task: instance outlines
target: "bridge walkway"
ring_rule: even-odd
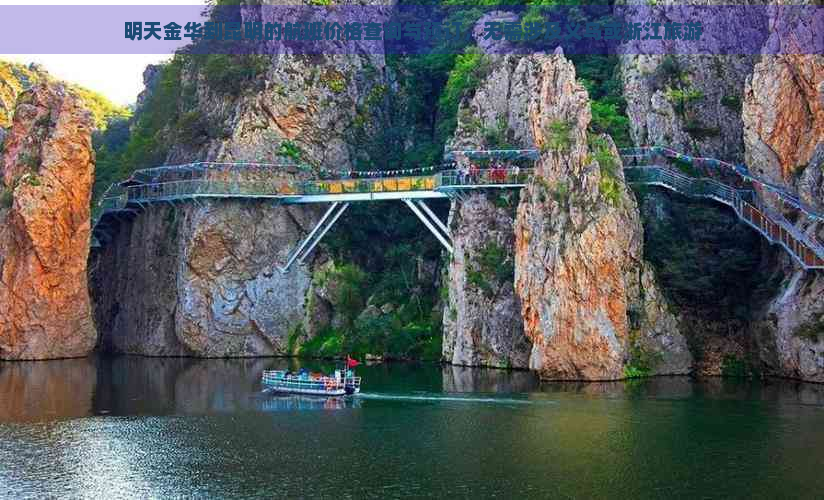
[[[286,272],[294,262],[302,263],[341,216],[351,202],[403,201],[451,254],[454,247],[445,225],[424,202],[430,199],[461,199],[472,190],[517,189],[525,186],[533,176],[533,169],[516,167],[462,170],[448,169],[429,175],[344,179],[316,179],[296,180],[283,178],[284,169],[293,168],[293,164],[205,163],[169,166],[137,171],[128,180],[110,187],[97,207],[94,220],[93,245],[110,240],[108,230],[118,217],[139,213],[151,204],[196,201],[203,199],[268,199],[281,204],[302,204],[327,203],[331,204],[316,226],[290,253],[281,271]],[[731,207],[740,218],[772,243],[779,244],[805,269],[824,269],[824,246],[810,230],[805,232],[764,201],[752,186],[731,185],[716,179],[686,175],[670,165],[660,164],[669,160],[700,160],[715,168],[729,167],[744,184],[755,183],[814,223],[824,221],[818,214],[781,188],[750,175],[737,166],[711,159],[694,159],[663,147],[621,149],[625,173],[628,183],[657,186],[691,197],[711,199]],[[484,150],[451,152],[445,159],[452,160],[459,154],[472,159],[534,160],[539,156],[536,149],[522,150]]]

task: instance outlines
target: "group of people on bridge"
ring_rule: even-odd
[[[485,170],[485,178],[481,180],[481,175],[482,169],[475,163],[471,162],[469,158],[463,153],[455,153],[455,161],[458,183],[462,185],[485,183],[505,183],[510,174],[516,179],[520,173],[520,167],[508,161],[504,162],[497,159],[493,160],[488,169]]]

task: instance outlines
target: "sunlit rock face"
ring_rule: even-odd
[[[443,326],[444,335],[443,356],[446,361],[458,365],[527,368],[531,345],[528,338],[524,336],[519,301],[513,286],[514,274],[514,210],[517,205],[517,197],[514,193],[502,194],[474,194],[464,201],[455,202],[452,207],[450,224],[455,251],[449,265],[447,283],[449,299],[444,311]]]
[[[591,138],[594,148],[588,145],[586,129],[591,118],[587,91],[577,82],[573,65],[560,54],[523,58],[519,65],[532,89],[528,101],[529,128],[542,155],[536,165],[535,179],[523,191],[516,221],[516,271],[515,289],[521,300],[525,334],[533,343],[529,366],[547,379],[619,379],[628,375],[627,369],[642,367],[650,373],[686,373],[690,369],[691,357],[677,323],[659,292],[653,273],[643,259],[643,231],[634,197],[625,184],[617,152],[609,137]]]
[[[102,346],[110,351],[154,355],[191,355],[207,357],[272,355],[287,354],[288,333],[300,324],[315,325],[304,306],[311,288],[311,275],[320,252],[316,251],[305,266],[294,265],[286,275],[276,268],[286,263],[287,255],[314,226],[322,208],[307,206],[279,206],[270,202],[229,200],[195,204],[190,202],[178,203],[176,208],[154,206],[116,227],[114,241],[95,253],[93,261],[100,264],[94,276],[95,315],[103,333]],[[223,162],[243,161],[271,163],[299,162],[311,167],[306,171],[284,166],[283,179],[305,179],[322,168],[336,171],[349,169],[367,153],[357,148],[355,137],[368,136],[380,130],[389,83],[382,54],[371,49],[356,55],[298,55],[287,51],[273,54],[258,77],[232,92],[209,85],[203,68],[191,63],[183,65],[180,76],[181,88],[186,87],[187,98],[178,102],[180,114],[193,117],[195,135],[172,145],[165,163],[178,164],[201,160]],[[147,90],[141,99],[145,104],[158,81],[157,71],[146,71]],[[244,21],[260,20],[260,10],[243,7]],[[284,147],[293,153],[294,158],[283,157]]]
[[[4,153],[0,167],[3,203],[0,207],[0,359],[45,359],[85,356],[95,346],[97,336],[92,319],[86,276],[86,265],[89,248],[91,188],[94,176],[94,159],[91,142],[92,121],[81,100],[62,86],[50,83],[37,86],[19,96],[12,125],[4,141]]]
[[[610,137],[593,138],[597,149],[589,148],[586,131],[590,119],[589,100],[585,89],[576,80],[573,64],[560,54],[523,57],[492,55],[488,75],[471,98],[462,104],[456,132],[449,149],[496,148],[489,143],[490,129],[508,144],[542,150],[533,181],[521,191],[516,218],[506,209],[511,200],[499,199],[497,195],[475,196],[454,204],[450,215],[456,251],[449,268],[449,303],[444,316],[444,358],[457,364],[487,364],[529,367],[548,379],[600,380],[625,378],[628,367],[640,368],[647,374],[688,373],[692,360],[676,320],[657,288],[656,278],[642,257],[643,232],[634,198],[625,185],[620,162]],[[508,296],[508,286],[478,286],[480,279],[490,280],[495,273],[479,276],[477,261],[491,241],[503,249],[501,265],[514,253],[514,296]],[[511,309],[521,308],[517,317]],[[495,292],[484,294],[484,287]]]
[[[449,224],[455,251],[450,261],[446,278],[448,298],[443,317],[443,359],[457,365],[527,368],[531,342],[524,334],[519,299],[514,290],[514,220],[519,198],[518,190],[505,190],[473,193],[465,199],[453,201],[450,211]],[[494,130],[503,138],[522,147],[532,147],[532,137],[527,129],[526,110],[528,87],[515,84],[520,75],[515,73],[518,63],[517,57],[493,55],[489,57],[490,73],[472,97],[461,104],[455,134],[447,146],[448,150],[477,149],[495,149],[499,145],[491,144],[483,131]]]
[[[643,55],[647,41],[635,40],[620,45],[621,75],[633,142],[638,145],[666,145],[684,153],[741,161],[743,156],[741,109],[745,81],[758,59],[760,36],[767,31],[766,20],[759,10],[707,9],[715,15],[702,18],[703,32],[701,40],[681,40],[667,41],[668,55]],[[719,2],[703,0],[685,1],[664,0],[654,4],[667,10],[656,10],[644,2],[627,1],[635,7],[623,7],[627,19],[648,22],[658,15],[660,22],[689,21],[687,11],[690,5],[736,4],[738,2]],[[716,33],[742,33],[735,41]]]
[[[770,56],[764,55],[747,81],[743,111],[744,135],[747,163],[751,170],[797,194],[806,203],[819,213],[824,213],[824,83],[824,57],[819,55],[794,55]],[[824,277],[820,271],[802,271],[787,255],[782,255],[781,268],[786,276],[774,297],[757,319],[753,334],[759,348],[758,354],[768,373],[824,383]],[[819,51],[824,47],[811,19],[777,19],[773,22],[796,23],[798,33],[813,38],[801,42],[817,42]],[[812,223],[809,219],[799,218],[796,228],[824,242],[824,223]],[[774,33],[767,45],[779,44],[783,48],[791,48],[797,40],[785,40]],[[766,193],[765,198],[792,218],[792,213]]]

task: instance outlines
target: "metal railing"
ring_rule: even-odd
[[[693,156],[680,153],[672,149],[660,146],[624,148],[619,151],[623,160],[634,165],[654,165],[657,157],[675,161],[679,160],[717,168],[723,167],[725,172],[733,173],[743,180],[757,184],[777,197],[782,203],[801,211],[808,217],[818,222],[824,222],[824,214],[819,213],[812,207],[804,203],[794,194],[789,192],[782,187],[752,174],[744,165],[735,165],[729,162],[712,158]]]
[[[755,229],[771,242],[782,246],[806,269],[824,269],[824,246],[814,235],[803,233],[782,215],[761,200],[754,190],[737,190],[711,179],[689,177],[674,170],[663,166],[640,166],[625,168],[626,182],[661,186],[688,196],[710,198],[730,206],[743,221]]]
[[[524,186],[534,174],[534,169],[508,168],[491,169],[479,169],[462,172],[457,170],[446,170],[438,174],[438,187],[445,188],[478,187],[482,187],[499,185],[504,186]]]
[[[95,210],[93,222],[95,228],[106,213],[128,210],[128,206],[204,197],[241,198],[279,198],[288,203],[296,198],[309,203],[314,195],[327,202],[330,195],[364,193],[432,192],[437,191],[455,192],[488,187],[522,187],[535,174],[532,168],[499,168],[459,170],[444,170],[432,175],[341,179],[288,180],[271,177],[275,173],[281,174],[284,164],[226,163],[203,163],[179,167],[163,167],[136,172],[129,180],[136,182],[164,177],[158,173],[179,172],[181,167],[193,178],[163,182],[150,181],[125,187],[116,184],[109,188]],[[624,168],[627,182],[662,186],[688,196],[714,199],[733,208],[738,216],[772,242],[780,244],[805,268],[824,269],[824,245],[813,235],[804,233],[750,190],[736,189],[714,179],[690,177],[668,167],[649,164],[654,155],[670,158],[690,158],[665,148],[630,148],[621,150],[622,158],[635,165]],[[770,188],[792,206],[804,207],[790,194]],[[531,150],[517,150],[518,155],[526,155]],[[701,159],[725,165],[734,166],[717,160]]]
[[[302,181],[269,179],[248,180],[219,180],[212,178],[147,183],[125,187],[113,186],[105,193],[97,208],[102,212],[123,209],[129,202],[144,203],[200,197],[258,197],[283,198],[333,194],[431,191],[444,188],[455,189],[500,185],[505,186],[523,186],[532,175],[533,169],[480,169],[462,173],[456,170],[446,170],[433,175],[421,176],[358,178]]]

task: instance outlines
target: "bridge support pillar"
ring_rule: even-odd
[[[429,208],[422,200],[413,201],[405,198],[404,201],[410,209],[424,224],[440,242],[450,254],[454,252],[450,236],[447,227],[441,221]]]
[[[280,272],[285,274],[296,260],[302,265],[305,260],[324,236],[329,231],[349,205],[349,202],[334,202],[324,214],[315,226],[305,238],[290,252],[285,265],[279,268]]]

